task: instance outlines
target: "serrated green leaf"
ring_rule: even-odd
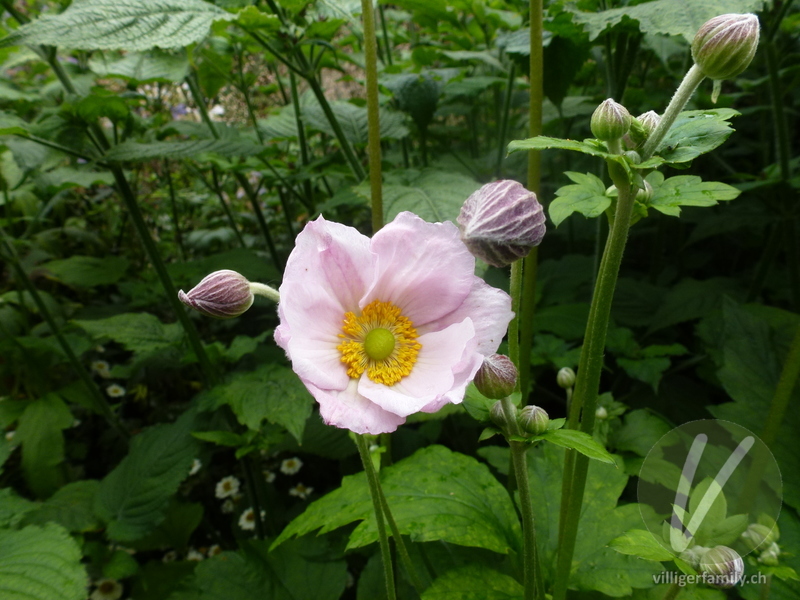
[[[71,532],[84,532],[99,529],[100,524],[93,511],[94,498],[99,488],[99,482],[95,480],[84,480],[69,483],[55,492],[54,494],[35,509],[25,514],[22,524],[44,524],[48,522],[55,522]]]
[[[242,27],[248,29],[264,29],[268,31],[276,31],[280,29],[281,25],[280,20],[276,15],[267,13],[260,11],[255,5],[250,5],[239,11],[236,18],[236,22]]]
[[[420,600],[520,600],[524,594],[524,589],[518,581],[507,575],[501,573],[481,564],[472,564],[467,566],[452,570],[438,577],[422,595]]]
[[[705,0],[701,2],[691,2],[683,3],[680,10],[676,10],[675,0],[657,0],[632,6],[611,9],[599,12],[585,12],[570,8],[577,23],[583,24],[591,40],[597,38],[602,32],[626,19],[638,20],[640,32],[644,33],[668,35],[682,35],[690,44],[699,27],[711,18],[721,14],[757,12],[764,6],[764,0]]]
[[[41,265],[51,277],[67,285],[77,287],[92,287],[100,285],[109,285],[115,283],[124,276],[130,263],[126,258],[110,256],[101,258],[87,256],[73,255],[66,259],[50,261]]]
[[[147,50],[155,47],[168,48],[180,48],[199,41],[205,37],[214,21],[235,19],[235,15],[226,12],[210,3],[199,0],[82,0],[74,2],[62,13],[55,15],[46,14],[16,30],[0,41],[0,47],[19,45],[48,45],[85,50],[106,50],[111,49],[135,51]]]
[[[165,325],[153,315],[148,313],[124,313],[116,316],[95,320],[78,320],[74,322],[96,339],[107,338],[119,343],[128,350],[137,353],[152,352],[178,343],[183,338],[183,332],[179,324],[173,324]]]
[[[130,52],[115,60],[109,60],[105,54],[94,55],[89,61],[89,68],[98,75],[104,77],[121,77],[127,80],[140,83],[153,82],[160,82],[171,83],[183,81],[188,72],[189,66],[188,56],[185,51],[175,52],[167,52],[154,49],[146,52]]]
[[[720,146],[734,131],[728,120],[741,114],[732,109],[718,109],[681,112],[655,151],[656,155],[668,163],[678,164],[687,162]],[[642,167],[645,163],[637,166]]]
[[[441,540],[457,544],[484,548],[501,553],[519,550],[521,544],[519,523],[507,492],[490,473],[487,467],[471,458],[451,451],[441,446],[431,446],[417,451],[414,455],[382,470],[380,476],[384,492],[400,531],[415,541]],[[299,536],[318,530],[324,533],[356,521],[363,521],[350,536],[348,548],[361,547],[377,540],[377,530],[365,475],[361,474],[345,477],[340,488],[311,504],[305,512],[289,524],[274,543],[273,548],[293,536]]]
[[[62,527],[54,524],[48,524],[43,527],[29,526],[19,530],[0,530],[0,596],[5,600],[82,600],[86,598],[87,575],[81,563],[81,551],[77,544]]]
[[[680,206],[695,206],[702,207],[715,206],[720,201],[732,200],[739,196],[741,190],[720,182],[703,182],[699,176],[681,176],[671,177],[665,180],[662,173],[655,171],[645,178],[653,188],[653,194],[647,205],[665,214],[673,216],[680,216]]]
[[[366,106],[357,106],[351,103],[343,101],[336,101],[329,104],[346,138],[351,144],[366,145],[368,140],[368,123]],[[386,109],[380,109],[380,139],[400,139],[408,135],[408,130],[404,123],[404,118],[402,114]],[[310,127],[335,137],[335,130],[317,102],[308,106],[305,110],[304,117]]]
[[[610,444],[617,450],[633,452],[642,457],[646,457],[657,441],[671,429],[670,425],[661,418],[645,409],[636,409],[624,415],[622,426],[610,435]]]
[[[25,514],[36,509],[38,504],[19,496],[10,487],[0,489],[0,528],[5,528],[14,527],[24,518]]]
[[[259,430],[264,420],[281,425],[287,429],[297,440],[301,440],[304,426],[311,413],[313,399],[302,383],[290,368],[272,364],[265,364],[250,372],[235,373],[225,382],[205,392],[200,400],[201,410],[212,410],[225,404],[230,406],[240,423],[254,431]]]
[[[130,452],[110,474],[103,479],[96,497],[95,508],[96,514],[107,523],[106,533],[109,539],[121,542],[134,541],[145,536],[162,521],[170,498],[188,475],[192,462],[197,455],[198,443],[191,435],[194,424],[194,412],[187,412],[174,423],[157,425],[149,428],[132,440]]]
[[[671,363],[670,359],[665,357],[646,357],[636,358],[618,357],[615,362],[632,378],[641,381],[650,385],[656,393],[664,372],[670,367]]]
[[[203,504],[180,502],[173,497],[170,501],[163,520],[153,531],[144,538],[131,543],[132,548],[142,551],[148,551],[169,548],[183,549],[187,547],[192,533],[196,530],[203,518],[204,512]]]
[[[637,557],[653,561],[672,561],[675,555],[664,547],[649,531],[641,529],[632,529],[621,536],[610,541],[608,546],[623,554]]]
[[[707,280],[699,281],[691,279],[682,280],[671,288],[653,317],[650,324],[649,333],[680,323],[704,317],[720,306],[725,296],[739,297],[743,296],[743,292],[736,280],[720,277],[716,277]]]
[[[580,141],[548,137],[546,136],[538,136],[530,139],[512,141],[508,145],[508,154],[519,151],[528,150],[561,149],[574,151],[602,158],[611,158],[616,156],[608,152],[600,143],[595,140]]]
[[[36,177],[36,181],[37,185],[50,190],[54,193],[69,188],[78,187],[89,188],[95,185],[111,185],[115,182],[113,176],[110,172],[104,171],[97,172],[93,171],[81,170],[69,167],[60,167],[49,171],[41,172]]]
[[[480,187],[479,183],[461,174],[431,169],[416,170],[412,169],[404,170],[398,169],[387,175],[383,188],[384,219],[389,222],[402,211],[411,211],[429,222],[455,221],[465,200]],[[371,196],[369,182],[365,181],[354,188],[355,192],[368,200]]]
[[[594,218],[604,213],[611,206],[612,198],[605,194],[606,187],[600,179],[594,175],[568,171],[564,173],[576,184],[561,187],[556,192],[557,198],[552,201],[548,210],[551,219],[557,227],[560,224],[575,211],[589,218]]]
[[[583,432],[569,429],[557,429],[545,433],[537,437],[562,447],[571,448],[590,458],[609,464],[615,465],[616,464],[612,456],[591,436]]]
[[[162,141],[143,143],[127,141],[113,147],[104,154],[104,161],[135,162],[164,158],[176,160],[189,158],[200,159],[202,154],[209,153],[229,157],[243,157],[256,155],[264,151],[264,147],[245,139],[239,139],[229,140],[212,140]]]

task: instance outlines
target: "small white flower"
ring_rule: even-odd
[[[209,109],[208,113],[210,117],[216,117],[218,118],[224,116],[225,112],[225,108],[220,105],[214,105]]]
[[[186,558],[187,561],[196,561],[198,562],[204,560],[205,556],[202,553],[195,549],[190,547],[187,553]]]
[[[240,528],[244,530],[254,530],[256,523],[255,513],[254,509],[251,507],[245,510],[241,515],[238,523]],[[265,511],[261,510],[261,518],[263,519],[266,515]]]
[[[202,462],[199,459],[195,458],[192,464],[189,472],[189,476],[192,476],[199,472],[202,466]]]
[[[106,387],[106,392],[110,397],[115,398],[119,398],[125,396],[126,392],[125,388],[117,384],[113,384]]]
[[[209,558],[217,555],[221,553],[222,553],[222,549],[220,545],[216,544],[215,544],[208,548],[207,555]]]
[[[173,562],[177,560],[177,552],[173,550],[170,550],[163,555],[162,560],[163,563],[168,563]]]
[[[117,581],[113,579],[102,579],[96,583],[96,588],[90,596],[90,600],[117,600],[122,596],[123,590],[123,586]]]
[[[91,363],[91,371],[100,377],[105,378],[110,378],[111,376],[110,367],[108,362],[103,360],[96,360]]]
[[[301,468],[303,464],[301,460],[296,457],[283,460],[280,467],[280,471],[285,474],[290,475],[296,474]]]
[[[233,513],[235,508],[235,504],[232,499],[228,498],[222,503],[221,508],[221,512],[224,514],[229,514]]]
[[[240,481],[234,476],[226,476],[216,484],[215,494],[218,499],[230,498],[238,494],[240,487]]]
[[[308,487],[301,483],[298,483],[297,485],[289,489],[289,494],[292,496],[297,497],[301,499],[306,499],[313,491],[313,487]]]
[[[273,472],[268,470],[264,470],[263,474],[267,483],[271,483],[275,481],[277,475]]]

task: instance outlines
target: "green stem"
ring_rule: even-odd
[[[299,98],[295,74],[291,71],[289,72],[290,80],[291,97],[294,110],[298,137],[298,143],[300,147],[301,164],[306,168],[310,163],[310,156]],[[308,200],[308,204],[313,207],[314,203],[313,198],[313,187],[310,180],[306,178],[303,183],[306,196]]]
[[[789,179],[791,175],[790,161],[791,155],[788,127],[784,110],[783,98],[778,67],[778,61],[774,41],[766,45],[765,57],[771,101],[771,113],[773,117],[773,124],[775,135],[777,161],[779,166],[781,180],[785,181]]]
[[[124,426],[75,353],[46,305],[37,290],[20,263],[15,250],[9,241],[4,230],[0,229],[0,236],[3,242],[5,258],[10,262],[19,281],[25,288],[32,298],[68,360],[73,370],[82,382],[93,401],[96,411],[103,416],[110,425],[126,440],[130,438],[130,434]]]
[[[386,54],[386,60],[389,66],[393,65],[392,53],[392,49],[388,33],[384,11],[384,5],[379,3],[378,6],[379,16]]]
[[[155,270],[167,297],[167,300],[186,333],[189,344],[194,352],[200,366],[203,377],[208,384],[216,379],[214,367],[205,351],[197,331],[178,297],[177,290],[174,285],[156,245],[149,232],[134,195],[120,166],[112,165],[111,170],[117,184],[117,188],[135,227],[149,259]]]
[[[362,0],[362,15],[364,31],[364,40],[367,106],[368,118],[368,141],[369,173],[371,196],[372,226],[373,234],[380,230],[383,224],[382,180],[378,86],[377,77],[377,41],[372,0]]]
[[[651,157],[664,137],[699,85],[705,77],[700,69],[697,65],[693,64],[684,77],[681,83],[673,96],[658,125],[648,138],[642,150],[641,155],[643,161]]]
[[[279,291],[265,284],[251,281],[249,286],[251,293],[265,297],[276,303],[280,300]]]
[[[512,302],[512,309],[514,316],[509,324],[508,331],[508,345],[509,357],[520,374],[523,368],[520,362],[519,331],[520,325],[520,310],[522,295],[523,267],[523,259],[518,259],[511,264],[509,291]],[[517,387],[519,387],[520,383],[518,378]]]
[[[674,600],[677,596],[681,589],[681,586],[677,582],[673,582],[670,586],[665,594],[661,600]]]
[[[609,161],[609,171],[619,192],[614,222],[611,228],[600,268],[584,339],[570,414],[570,422],[574,427],[574,415],[581,415],[580,430],[591,435],[594,426],[596,405],[604,354],[605,342],[616,283],[628,235],[636,191],[635,186],[631,186],[622,167]],[[568,491],[562,498],[561,510],[564,521],[560,526],[561,537],[555,575],[554,600],[565,600],[578,528],[588,466],[588,458],[581,454],[570,458],[572,451],[568,451],[565,463],[565,478]],[[571,477],[567,466],[571,462],[575,464]]]
[[[372,500],[376,521],[383,564],[387,596],[387,600],[396,600],[396,593],[391,554],[388,537],[386,531],[380,497],[381,497],[380,485],[365,438],[359,434],[355,434],[356,443],[366,475]]]
[[[495,176],[498,180],[502,178],[502,166],[503,160],[506,154],[506,138],[511,100],[516,73],[516,64],[511,61],[507,82],[498,134],[499,142],[495,170]]]
[[[212,175],[213,187],[212,189],[217,197],[225,213],[229,223],[235,234],[242,248],[246,248],[246,244],[242,235],[236,223],[235,219],[229,206],[225,199],[219,180],[217,169],[215,165],[212,165]],[[201,177],[201,179],[205,184],[205,178]]]
[[[529,80],[530,85],[529,126],[528,137],[536,137],[542,134],[543,86],[543,47],[542,43],[543,19],[543,0],[529,0],[530,39]],[[525,366],[519,372],[523,403],[526,403],[530,388],[530,358],[532,346],[535,311],[535,298],[538,267],[538,248],[534,248],[523,261],[523,275],[520,326],[520,366]],[[541,174],[541,151],[528,151],[527,189],[539,195]]]
[[[404,567],[417,594],[421,596],[426,586],[420,578],[414,566],[409,553],[400,532],[396,522],[392,514],[381,485],[379,479],[377,479],[381,504],[384,515],[388,523],[399,554]]]
[[[163,162],[165,176],[167,180],[173,222],[173,226],[175,231],[175,240],[180,252],[182,259],[186,261],[186,251],[183,242],[183,238],[178,215],[176,196],[170,168],[169,160],[165,159]]]

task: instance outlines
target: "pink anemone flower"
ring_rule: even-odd
[[[319,404],[324,422],[359,433],[379,434],[393,431],[415,412],[435,412],[448,403],[461,403],[467,386],[486,357],[495,353],[513,315],[509,295],[490,286],[474,274],[475,261],[452,223],[429,223],[408,212],[403,212],[370,239],[352,228],[320,218],[308,224],[299,235],[288,261],[280,291],[279,324],[274,337],[291,360],[293,369]]]

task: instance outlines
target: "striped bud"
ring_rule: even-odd
[[[199,284],[186,293],[181,290],[178,294],[179,298],[182,302],[206,316],[222,319],[234,318],[239,316],[249,309],[253,302],[254,298],[250,288],[250,283],[243,275],[231,270],[221,270],[212,273],[204,278]]]

